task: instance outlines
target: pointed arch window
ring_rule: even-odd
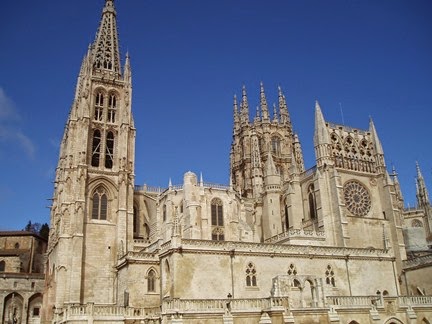
[[[309,213],[310,219],[316,219],[317,217],[317,213],[316,200],[314,186],[315,185],[311,184],[308,189],[308,197],[309,209]]]
[[[281,152],[280,151],[280,138],[275,136],[276,137],[272,137],[271,142],[271,150],[273,155],[279,156]]]
[[[105,167],[110,169],[113,167],[114,149],[114,136],[113,132],[108,132],[106,136],[105,165]]]
[[[148,272],[147,279],[147,291],[150,292],[155,292],[156,290],[156,274],[154,270],[152,269]]]
[[[246,286],[251,287],[256,287],[257,285],[257,274],[255,266],[252,262],[249,262],[246,269]]]
[[[102,92],[98,92],[97,94],[96,92],[95,103],[95,109],[94,120],[98,121],[102,121],[103,114],[104,98],[103,94]]]
[[[117,98],[115,94],[110,94],[109,99],[108,106],[108,110],[107,121],[110,123],[114,123],[115,121],[117,105]]]
[[[100,187],[96,191],[93,195],[92,208],[92,219],[107,220],[108,201],[106,193],[104,189]]]
[[[224,227],[223,212],[223,205],[221,200],[217,198],[216,198],[211,201],[211,213],[212,235],[212,240],[223,241],[224,239],[224,230],[223,225]]]
[[[133,231],[134,237],[138,237],[139,233],[139,221],[138,214],[138,210],[134,205],[133,210]]]
[[[98,167],[100,162],[101,141],[101,134],[100,130],[96,129],[93,133],[92,150],[92,154],[91,165],[95,167]]]
[[[4,272],[5,270],[5,261],[1,260],[3,261],[0,261],[0,272]]]

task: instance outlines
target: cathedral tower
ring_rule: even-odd
[[[130,62],[127,54],[123,70],[120,60],[115,8],[112,0],[106,0],[101,19],[94,43],[90,45],[82,63],[78,78],[75,96],[67,122],[61,144],[55,182],[48,253],[47,280],[47,292],[44,297],[44,315],[47,320],[53,316],[52,311],[68,304],[93,302],[111,304],[116,303],[116,261],[128,248],[132,234],[135,130],[131,110],[131,99],[132,91]]]
[[[285,98],[280,87],[278,94],[278,109],[273,106],[273,116],[270,115],[263,84],[261,82],[259,104],[253,121],[249,121],[249,107],[246,89],[243,85],[241,102],[239,110],[236,96],[234,100],[234,116],[233,139],[231,150],[230,172],[234,189],[244,197],[251,198],[259,198],[264,192],[264,185],[265,167],[270,149],[274,164],[282,182],[286,181],[290,178],[292,166],[296,163],[300,172],[304,171],[304,163],[300,144],[296,135],[293,131]]]

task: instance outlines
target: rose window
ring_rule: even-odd
[[[344,194],[345,204],[347,208],[353,215],[358,216],[365,216],[369,211],[371,207],[371,199],[368,191],[363,185],[356,181],[348,181],[344,186]]]

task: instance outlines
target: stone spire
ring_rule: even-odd
[[[321,108],[319,104],[318,100],[316,100],[315,107],[315,122],[314,141],[314,145],[316,146],[326,144],[330,144],[330,140],[325,121],[322,112]]]
[[[417,197],[418,205],[421,206],[429,206],[430,204],[429,196],[428,192],[422,173],[418,162],[416,162],[416,170],[417,174],[416,179],[417,187],[416,185],[417,191]]]
[[[382,173],[385,171],[385,165],[384,154],[381,143],[377,134],[377,132],[373,121],[370,117],[369,131],[371,134],[372,140],[375,145],[376,150],[375,155],[376,160],[377,172]]]
[[[290,117],[288,111],[288,109],[285,97],[280,86],[278,86],[278,101],[279,105],[280,121],[283,124],[290,124]]]
[[[234,129],[237,129],[239,127],[239,123],[240,119],[238,108],[237,96],[235,95],[234,94],[233,103],[233,115],[234,125]]]
[[[269,121],[269,114],[267,102],[264,89],[263,83],[261,81],[260,86],[260,104],[262,115],[262,120],[265,121]]]
[[[243,85],[242,90],[242,100],[240,106],[240,115],[241,123],[243,124],[247,124],[249,121],[249,108],[247,96],[246,89],[245,85]]]
[[[117,28],[116,23],[116,12],[114,7],[113,0],[106,0],[100,23],[93,46],[93,68],[96,72],[105,70],[114,72],[117,75],[121,75],[120,59]]]

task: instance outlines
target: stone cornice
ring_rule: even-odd
[[[377,249],[366,249],[341,247],[293,245],[243,242],[217,241],[183,239],[174,246],[171,241],[162,244],[160,250],[160,257],[173,253],[211,254],[230,255],[241,255],[278,257],[315,258],[349,259],[370,260],[385,260],[390,261],[394,259],[393,255],[389,250]]]

